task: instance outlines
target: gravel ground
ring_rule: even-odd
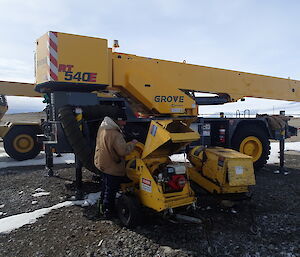
[[[278,167],[269,165],[256,174],[257,184],[253,189],[252,208],[258,229],[256,234],[251,233],[252,218],[246,203],[241,203],[233,209],[227,209],[221,206],[218,200],[211,196],[203,194],[199,195],[199,214],[205,218],[211,218],[211,225],[175,224],[165,221],[154,215],[148,215],[143,225],[134,229],[123,228],[118,220],[108,221],[96,218],[96,206],[84,207],[76,206],[66,207],[52,211],[43,217],[38,219],[36,223],[26,225],[7,234],[0,234],[0,256],[157,256],[243,256],[247,257],[274,256],[299,257],[300,230],[299,232],[300,216],[299,198],[300,192],[300,157],[295,155],[287,155],[287,167],[290,172],[287,176],[272,173]],[[3,217],[52,206],[69,198],[75,192],[65,187],[66,183],[73,181],[74,177],[74,166],[56,165],[57,177],[45,177],[42,167],[13,168],[0,170],[0,206],[4,204],[0,211],[6,213]],[[84,189],[87,193],[99,191],[99,184],[92,181],[92,173],[84,171]],[[38,187],[50,192],[50,195],[37,198],[32,195]],[[36,205],[31,203],[37,201]]]

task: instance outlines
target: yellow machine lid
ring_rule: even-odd
[[[239,152],[231,149],[219,147],[212,147],[208,148],[204,151],[214,153],[215,155],[223,157],[227,159],[252,159],[252,157]]]
[[[166,120],[155,120],[151,121],[150,127],[148,133],[147,138],[144,149],[142,155],[142,159],[148,157],[160,157],[169,156],[177,152],[181,149],[188,144],[192,142],[200,139],[200,135],[189,127],[193,119],[170,119]]]

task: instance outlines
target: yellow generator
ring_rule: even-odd
[[[255,178],[252,157],[233,150],[219,147],[206,148],[202,146],[198,146],[189,151],[188,158],[192,164],[189,168],[189,173],[191,180],[209,192],[217,194],[228,194],[247,193],[249,190],[249,186],[255,185]]]
[[[199,134],[188,128],[192,120],[172,119],[166,120],[153,120],[150,125],[145,145],[139,143],[133,153],[126,157],[128,161],[126,167],[127,171],[127,175],[133,182],[122,185],[123,194],[117,200],[117,206],[119,218],[125,226],[129,227],[137,224],[141,215],[139,208],[139,204],[160,213],[166,214],[169,213],[173,214],[174,208],[193,205],[197,201],[190,186],[187,169],[184,163],[178,163],[172,162],[169,156],[177,152],[188,144],[199,139]]]

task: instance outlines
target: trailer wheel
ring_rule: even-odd
[[[239,129],[232,139],[232,145],[234,149],[243,153],[247,155],[252,156],[253,160],[254,169],[257,170],[261,169],[267,162],[269,158],[270,150],[270,143],[267,135],[265,131],[261,128],[257,126],[250,126],[246,127],[244,126]]]
[[[138,225],[139,225],[141,216],[141,211],[139,207],[139,204],[137,200],[134,196],[122,194],[121,196],[116,199],[116,205],[118,216],[123,225],[129,228],[132,228]]]
[[[34,128],[27,126],[13,126],[7,134],[3,139],[4,148],[7,154],[12,158],[16,160],[21,161],[35,158],[40,152],[41,144],[37,142],[36,134],[36,130]]]

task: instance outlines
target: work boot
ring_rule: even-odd
[[[109,209],[105,209],[103,214],[103,218],[109,220],[113,219],[115,217],[114,213],[110,210]]]
[[[104,208],[102,199],[99,199],[97,202],[97,214],[95,214],[99,217],[104,215]]]

